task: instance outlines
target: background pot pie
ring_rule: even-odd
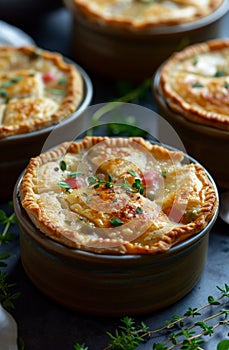
[[[229,129],[229,39],[218,39],[190,46],[182,51],[174,54],[161,68],[160,75],[159,88],[169,107],[174,111],[193,122],[210,126],[228,131]]]
[[[194,21],[213,12],[222,2],[222,0],[190,0],[176,0],[168,1],[164,0],[160,1],[140,0],[95,0],[91,1],[83,0],[74,0],[73,3],[78,11],[89,19],[103,23],[108,23],[112,26],[118,26],[135,29],[145,29],[157,25],[171,25],[185,23]]]
[[[62,144],[58,147],[31,160],[23,177],[20,188],[20,198],[22,205],[32,221],[41,232],[55,240],[69,247],[99,253],[124,254],[154,254],[166,251],[175,244],[201,231],[213,217],[217,204],[217,195],[202,166],[198,164],[188,163],[183,164],[184,154],[179,151],[171,151],[161,146],[151,143],[140,138],[113,139],[106,137],[87,137],[81,141]]]
[[[31,132],[57,123],[69,116],[74,112],[82,101],[83,93],[83,82],[80,74],[75,66],[65,63],[63,58],[60,54],[47,51],[32,46],[30,47],[0,47],[0,139],[12,135]]]

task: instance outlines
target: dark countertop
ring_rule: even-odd
[[[85,343],[91,350],[102,350],[108,342],[106,331],[113,331],[120,323],[118,318],[105,318],[81,314],[67,309],[50,300],[38,291],[29,280],[24,271],[19,258],[10,275],[10,280],[16,284],[16,289],[22,294],[16,302],[13,314],[17,322],[20,336],[24,340],[26,350],[71,350],[76,342]],[[175,314],[183,315],[188,307],[198,307],[206,303],[209,295],[218,296],[216,285],[223,287],[225,283],[229,284],[229,247],[228,226],[218,219],[210,235],[208,256],[205,269],[199,281],[190,293],[174,305],[164,310],[147,315],[136,317],[137,320],[143,321],[151,328],[156,328],[171,318]],[[72,20],[67,10],[60,6],[41,18],[35,18],[25,23],[17,23],[18,26],[32,36],[35,41],[40,47],[60,52],[71,59],[71,41],[70,37]],[[116,94],[115,82],[102,78],[91,76],[94,89],[93,103],[106,102]],[[213,337],[204,345],[204,349],[212,350],[216,349],[216,345],[219,340],[227,337],[228,328],[222,327],[217,336]],[[229,13],[225,18],[222,25],[222,36],[229,36]],[[152,96],[148,96],[143,103],[148,107],[154,109],[155,107]],[[152,339],[146,344],[141,345],[138,349],[152,349]],[[5,207],[6,203],[1,203],[0,208]]]

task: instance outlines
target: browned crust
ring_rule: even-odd
[[[181,51],[173,54],[165,63],[162,67],[160,71],[160,77],[158,89],[158,93],[163,95],[163,97],[171,109],[176,112],[193,122],[210,126],[229,131],[229,118],[221,115],[214,111],[207,111],[189,103],[183,99],[180,95],[177,94],[168,81],[168,78],[176,65],[185,60],[196,56],[201,53],[219,51],[226,48],[229,48],[229,39],[217,39],[198,44],[192,45]]]
[[[68,90],[65,98],[59,107],[56,113],[52,115],[49,121],[45,122],[40,120],[36,120],[33,125],[24,124],[7,126],[5,125],[0,125],[0,138],[2,138],[18,134],[28,133],[29,132],[42,129],[49,126],[54,125],[60,122],[71,115],[75,111],[76,111],[82,101],[83,97],[83,82],[82,77],[80,73],[73,64],[67,64],[64,60],[62,55],[56,52],[51,52],[34,46],[12,47],[8,46],[6,47],[1,47],[0,49],[1,51],[12,52],[12,54],[18,51],[22,52],[26,55],[37,54],[46,60],[53,62],[53,64],[68,75]]]
[[[217,196],[213,185],[210,181],[201,165],[195,164],[196,174],[203,185],[201,196],[204,200],[204,204],[201,209],[198,218],[190,223],[172,227],[163,239],[150,246],[137,244],[137,239],[134,243],[124,241],[120,239],[94,239],[92,243],[94,244],[103,242],[105,248],[88,247],[83,244],[77,232],[71,231],[51,222],[49,218],[40,204],[39,198],[33,190],[36,170],[42,165],[50,161],[58,159],[67,152],[76,153],[83,149],[87,150],[92,146],[102,141],[110,144],[124,146],[131,144],[133,142],[137,142],[159,159],[166,159],[169,157],[175,160],[181,160],[183,155],[181,151],[175,152],[169,151],[163,147],[156,145],[152,145],[149,141],[145,141],[141,138],[124,138],[111,139],[107,137],[86,137],[80,142],[68,142],[61,144],[58,148],[31,159],[22,180],[19,194],[22,205],[32,221],[41,232],[55,240],[71,248],[76,248],[100,253],[123,254],[153,254],[165,252],[174,245],[201,231],[213,217],[218,203]],[[119,245],[117,248],[109,247],[115,242]],[[76,240],[72,241],[73,236]]]
[[[149,20],[140,23],[136,23],[126,18],[126,19],[122,18],[122,19],[102,14],[103,13],[97,11],[91,4],[94,1],[70,0],[65,0],[67,3],[72,1],[72,5],[70,7],[75,11],[76,15],[83,16],[88,20],[99,23],[105,24],[112,27],[122,27],[126,29],[141,30],[148,29],[152,28],[156,26],[172,26],[195,21],[210,14],[216,10],[223,2],[223,0],[212,0],[206,8],[196,9],[196,13],[192,16],[190,16],[186,19],[182,18],[177,19],[169,18],[165,20],[158,18],[153,20]],[[148,6],[153,6],[153,4],[149,4]],[[178,2],[174,0],[174,4]]]

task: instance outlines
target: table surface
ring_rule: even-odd
[[[67,309],[50,300],[36,289],[25,274],[20,260],[15,256],[15,262],[9,278],[16,285],[16,289],[22,294],[16,302],[13,314],[18,324],[19,335],[24,341],[26,350],[62,350],[73,349],[75,342],[86,343],[91,350],[102,350],[108,343],[108,337],[106,331],[113,331],[120,323],[120,319],[81,314]],[[229,227],[218,218],[210,235],[208,255],[204,271],[199,281],[189,294],[172,306],[161,311],[136,317],[136,320],[144,321],[151,329],[156,328],[163,324],[165,320],[169,320],[175,314],[182,315],[190,307],[198,307],[206,303],[209,295],[219,296],[216,286],[223,287],[225,283],[229,284],[229,271],[228,267],[229,259]],[[36,43],[43,48],[60,52],[71,59],[71,33],[72,19],[68,11],[61,6],[41,17],[33,18],[22,23],[14,22],[18,26],[32,36]],[[91,75],[94,91],[93,103],[108,102],[117,93],[115,81]],[[203,347],[209,350],[216,349],[216,343],[221,339],[227,337],[228,329],[222,327],[215,337],[210,337]],[[229,36],[229,13],[222,22],[221,36]],[[144,99],[144,106],[152,109],[156,108],[151,94]],[[152,343],[156,340],[152,339],[141,345],[138,349],[152,349]],[[0,203],[0,208],[5,208],[6,203]]]

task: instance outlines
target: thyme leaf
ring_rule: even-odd
[[[123,221],[118,218],[112,218],[111,220],[110,218],[110,223],[113,227],[117,227],[122,225],[125,223]]]

